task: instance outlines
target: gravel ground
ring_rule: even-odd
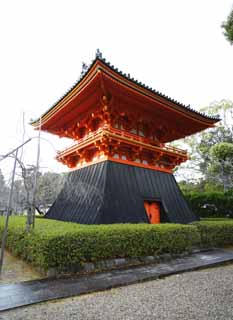
[[[110,290],[103,292],[88,295],[35,305],[0,313],[0,320],[40,320],[62,320],[60,319],[75,320],[97,319],[106,320],[134,320],[143,319],[147,320],[151,319],[182,320],[184,319],[191,320],[197,319],[210,320],[233,320],[233,264],[228,266],[176,275],[162,279]]]

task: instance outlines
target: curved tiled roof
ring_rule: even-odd
[[[190,105],[186,105],[156,90],[151,87],[148,86],[127,74],[118,69],[104,58],[102,57],[102,53],[97,49],[95,58],[91,63],[87,69],[83,72],[78,80],[50,107],[47,111],[43,113],[41,117],[45,115],[57,105],[61,100],[65,98],[67,94],[73,90],[83,79],[91,69],[98,59],[100,61],[109,68],[113,71],[124,77],[124,78],[141,87],[141,88],[149,90],[150,92],[155,94],[165,99],[170,102],[171,102],[184,109],[184,111],[190,111],[198,115],[203,117],[207,120],[214,122],[216,122],[220,121],[220,119],[219,115],[213,116],[206,115],[206,114],[198,111],[190,107]],[[39,117],[38,119],[32,121],[31,124],[33,124],[39,121]]]

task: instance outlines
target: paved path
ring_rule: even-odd
[[[144,266],[133,268],[108,272],[75,278],[50,280],[46,279],[42,280],[28,281],[16,284],[0,285],[0,311],[7,310],[17,307],[60,298],[70,297],[92,292],[100,291],[116,287],[123,286],[143,281],[155,279],[166,276],[209,266],[213,266],[230,261],[233,261],[233,250],[216,249],[205,253],[197,253],[185,258],[176,259],[169,262],[155,265]]]
[[[233,264],[223,266],[174,275],[160,279],[112,289],[107,291],[94,293],[70,298],[47,302],[6,311],[0,313],[1,320],[93,320],[233,320]]]
[[[2,278],[0,278],[0,284],[11,283],[26,281],[32,280],[39,279],[43,278],[43,275],[36,271],[34,268],[18,257],[13,256],[12,254],[7,251],[5,251],[4,256],[4,261],[2,273]]]

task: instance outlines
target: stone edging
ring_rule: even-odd
[[[74,275],[79,275],[95,273],[104,271],[108,271],[116,269],[120,269],[142,265],[154,264],[166,262],[170,261],[173,259],[182,258],[188,256],[193,253],[197,253],[200,252],[213,250],[213,248],[205,249],[198,249],[200,248],[192,250],[191,252],[185,252],[178,254],[173,254],[167,253],[159,255],[152,256],[148,256],[137,258],[123,258],[109,259],[96,262],[88,262],[81,265],[76,266],[61,272],[55,268],[51,268],[47,270],[46,275],[48,278],[52,278],[62,276],[76,274]]]

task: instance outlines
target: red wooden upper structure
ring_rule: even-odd
[[[166,143],[179,139],[213,126],[219,119],[215,117],[209,117],[194,110],[157,92],[135,80],[112,66],[104,60],[98,50],[96,58],[80,80],[51,108],[32,124],[37,129],[41,124],[41,129],[62,137],[70,138],[76,140],[74,145],[58,153],[57,159],[71,168],[78,168],[102,161],[108,160],[169,172],[176,166],[188,158],[186,151],[166,145]]]

